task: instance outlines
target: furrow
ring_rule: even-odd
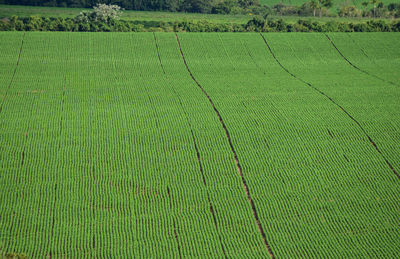
[[[278,64],[282,67],[281,68],[294,78],[310,87],[325,97],[332,103],[338,107],[358,126],[367,138],[371,144],[384,160],[385,161],[387,165],[397,177],[400,180],[400,176],[393,167],[383,154],[376,144],[366,131],[362,126],[344,107],[339,104],[332,98],[325,93],[314,86],[310,83],[297,76],[292,73],[285,67],[282,64],[276,56],[272,50],[266,39],[262,33],[260,33],[260,34],[264,41],[270,53]]]
[[[238,173],[240,175],[245,193],[249,203],[250,203],[252,209],[253,215],[257,224],[258,229],[262,237],[262,239],[268,251],[268,254],[274,259],[274,255],[267,241],[265,233],[260,222],[256,208],[253,200],[251,197],[249,188],[244,177],[240,163],[236,152],[232,143],[230,135],[228,130],[223,120],[221,115],[211,98],[205,90],[197,80],[192,73],[186,61],[184,54],[182,50],[180,41],[176,32],[175,34],[182,59],[191,78],[206,97],[214,110],[219,120],[221,125],[225,132],[225,134],[234,158]]]
[[[25,160],[25,151],[26,145],[25,143],[22,151],[21,167],[22,168],[24,164]],[[28,132],[26,132],[25,135],[25,142],[29,141],[27,140],[28,138]],[[29,129],[28,130],[29,132]]]
[[[351,41],[356,45],[357,45],[359,49],[360,49],[364,56],[368,58],[369,60],[370,58],[361,46],[349,35],[351,34],[346,34]],[[375,63],[373,59],[370,60]]]
[[[343,54],[334,43],[332,39],[326,34],[324,34],[331,44],[344,60],[350,65],[357,70],[365,74],[373,77],[382,81],[390,84],[396,86],[400,86],[396,84],[395,83],[370,73],[367,71],[362,69],[355,65],[345,56]]]
[[[25,150],[23,150],[22,155],[21,168],[23,166],[24,162],[25,154]]]
[[[224,246],[223,245],[221,236],[219,232],[218,226],[215,213],[212,202],[210,197],[206,180],[203,169],[203,165],[202,165],[200,153],[198,148],[196,139],[192,128],[188,114],[187,114],[183,104],[180,96],[176,91],[174,87],[172,86],[171,88],[174,94],[177,98],[181,108],[183,112],[188,126],[191,133],[193,145],[195,149],[200,173],[201,173],[203,183],[206,188],[208,202],[209,204],[210,212],[213,218],[214,225],[218,234],[219,240],[220,240],[221,248],[225,257],[226,259],[227,257]],[[164,69],[160,56],[157,40],[154,33],[154,36],[156,44],[157,53],[159,58],[160,65],[166,78],[167,81],[169,79],[168,78]]]
[[[153,35],[156,47],[158,57],[159,63],[161,67],[164,74],[166,74],[163,64],[162,64],[160,55],[158,42],[156,36],[154,32],[153,31]]]
[[[245,42],[241,41],[241,42],[245,49],[248,55],[251,59],[252,61],[258,69],[262,72],[263,72],[264,75],[266,75],[266,73],[256,62],[247,45]]]
[[[8,86],[4,97],[2,103],[0,107],[0,114],[2,111],[2,109],[6,98],[9,90],[10,89],[15,77],[17,69],[19,65],[21,55],[24,43],[25,33],[26,35],[25,31],[22,37],[21,45],[19,51],[17,62],[14,70],[13,73],[12,77]]]

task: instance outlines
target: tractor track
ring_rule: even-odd
[[[253,215],[265,246],[266,247],[271,258],[275,258],[271,248],[267,241],[265,233],[263,229],[260,221],[258,215],[253,199],[251,197],[249,188],[244,177],[240,163],[236,152],[232,143],[230,135],[225,123],[223,120],[221,115],[211,98],[202,86],[197,80],[192,73],[186,61],[181,45],[178,35],[175,33],[176,38],[182,59],[190,76],[208,100],[217,116],[224,131],[231,150],[234,158],[238,173],[241,178],[244,190],[249,203],[250,203],[252,209]]]
[[[14,70],[13,73],[12,77],[8,86],[4,97],[2,101],[2,103],[0,107],[0,114],[2,111],[2,109],[7,95],[9,90],[10,89],[15,77],[17,69],[19,65],[21,55],[24,43],[24,39],[25,39],[26,32],[24,32],[22,38],[21,45],[19,51],[17,62]]]
[[[204,173],[203,166],[201,160],[200,152],[198,148],[196,139],[193,130],[189,117],[185,109],[180,96],[176,91],[174,87],[171,84],[171,88],[173,92],[177,98],[181,108],[184,114],[186,121],[191,133],[193,145],[195,149],[200,172],[202,177],[203,185],[205,186],[209,205],[209,209],[211,214],[213,218],[214,225],[218,235],[221,246],[221,248],[225,258],[227,258],[226,252],[224,247],[223,244],[221,236],[219,232],[217,221],[213,204],[210,197],[206,180]],[[169,79],[168,78],[162,63],[159,51],[159,48],[155,34],[153,33],[155,41],[158,57],[160,65],[164,74],[166,78],[167,81]]]
[[[159,63],[162,69],[164,75],[166,75],[166,73],[162,62],[161,59],[160,55],[158,42],[156,36],[154,32],[153,31],[153,35],[154,39],[157,52]]]
[[[361,130],[375,149],[380,155],[383,158],[387,165],[397,177],[400,181],[400,174],[395,170],[391,164],[383,154],[376,144],[366,131],[358,121],[342,106],[336,102],[333,98],[329,96],[325,93],[314,86],[310,83],[297,76],[292,73],[285,67],[283,65],[276,56],[272,50],[266,39],[262,33],[260,33],[260,34],[264,41],[270,53],[278,64],[282,67],[281,68],[294,78],[297,80],[310,87],[325,97],[332,103],[342,110]]]
[[[349,35],[351,34],[346,34],[348,37],[353,43],[353,44],[357,45],[360,50],[363,54],[363,55],[369,59],[376,65],[373,59],[371,59],[360,45]]]
[[[391,85],[399,87],[400,86],[391,81],[387,80],[375,75],[370,73],[367,71],[362,69],[355,65],[345,56],[343,54],[338,48],[330,37],[326,34],[324,34],[331,44],[344,60],[350,65],[357,70],[369,76],[373,77]],[[362,50],[365,55],[366,55],[364,51]]]
[[[248,46],[247,45],[247,44],[242,41],[241,42],[241,43],[245,49],[248,55],[251,59],[252,61],[258,69],[262,72],[263,72],[264,75],[266,75],[266,73],[261,66],[260,66],[256,63],[255,59],[251,53]]]

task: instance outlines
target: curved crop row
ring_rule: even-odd
[[[22,33],[2,32],[0,36],[2,48],[0,78],[1,111],[0,120],[0,251],[24,253],[31,257],[116,257],[120,258],[177,257],[268,257],[271,252],[277,257],[395,257],[400,253],[399,208],[399,182],[382,157],[399,173],[399,94],[396,87],[360,72],[347,64],[323,34],[264,34],[272,54],[259,34],[237,34],[105,33],[25,33],[21,52]],[[356,67],[395,83],[398,76],[398,36],[393,34],[328,34],[336,47]],[[375,46],[368,41],[369,37],[379,43]],[[270,250],[266,249],[263,234]]]

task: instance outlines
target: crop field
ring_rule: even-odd
[[[371,258],[396,258],[400,253],[400,34],[396,33],[280,33],[98,33],[0,32],[0,253],[23,253],[32,258],[77,258],[88,257],[141,258],[229,257],[242,258]]]

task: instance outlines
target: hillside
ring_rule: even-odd
[[[400,33],[290,33],[102,33],[0,32],[0,79],[0,253],[25,253],[29,258],[136,257],[275,257],[279,258],[322,257],[360,258],[369,257],[395,258],[400,252],[400,195],[400,84]]]

